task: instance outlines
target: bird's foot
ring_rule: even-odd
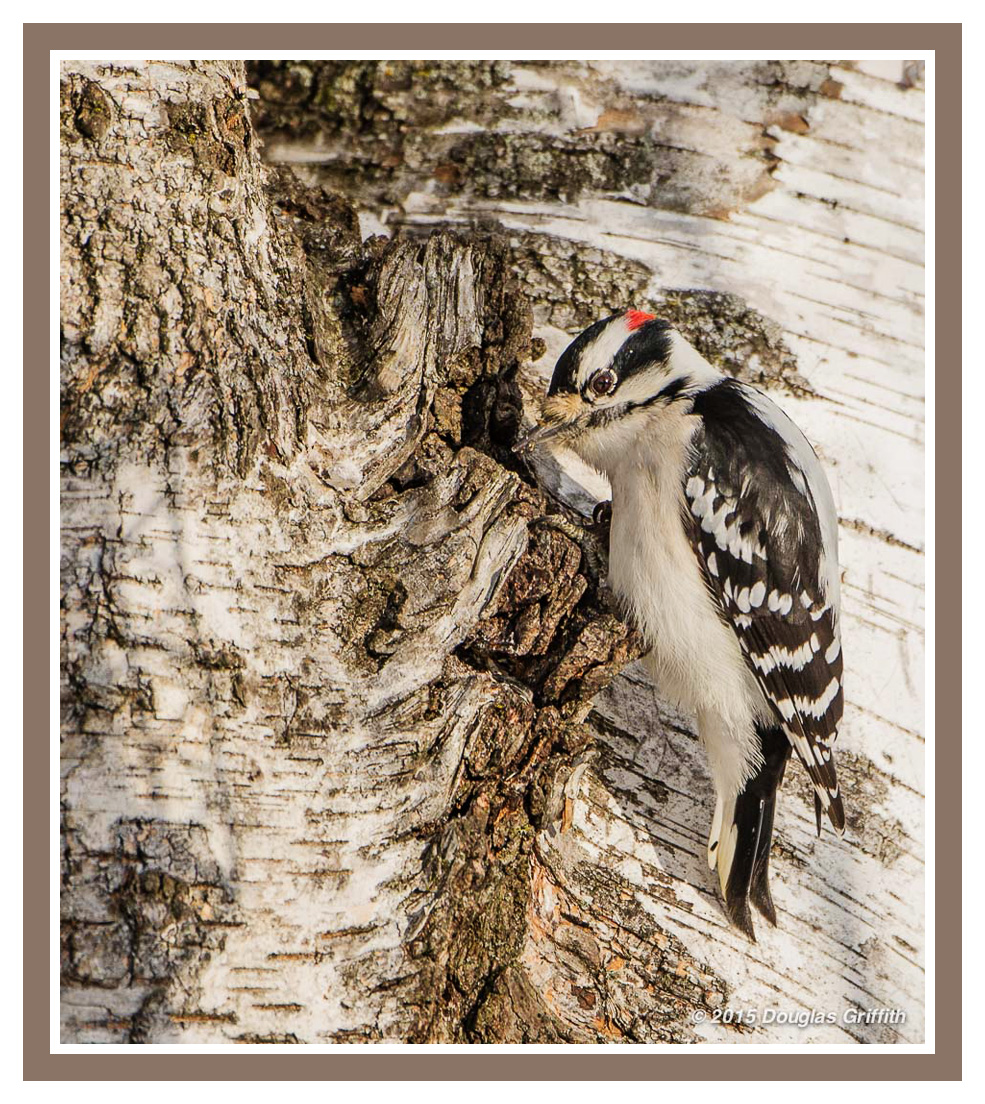
[[[611,519],[611,502],[605,501],[598,504],[595,508],[592,521],[574,520],[568,516],[560,513],[543,515],[535,520],[532,524],[556,529],[578,545],[582,553],[582,568],[597,589],[603,590],[608,571],[609,530]]]

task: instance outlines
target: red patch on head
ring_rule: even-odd
[[[627,328],[631,331],[638,329],[645,323],[654,319],[654,315],[640,311],[635,310],[631,310],[626,313]]]

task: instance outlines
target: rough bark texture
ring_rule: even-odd
[[[63,1038],[68,1041],[304,1042],[915,1041],[923,1038],[922,449],[922,96],[919,71],[792,63],[263,62],[118,65],[66,63],[62,79],[62,896]],[[704,757],[691,731],[632,665],[641,643],[607,608],[594,552],[601,536],[544,521],[561,500],[586,517],[605,486],[563,454],[530,473],[509,452],[525,410],[570,334],[611,309],[659,309],[715,361],[773,391],[814,440],[833,477],[842,520],[849,705],[839,754],[851,826],[845,840],[814,836],[807,785],[791,770],[778,815],[774,884],[781,925],[751,946],[725,924],[703,856],[712,803]],[[903,1023],[851,1023],[853,1009],[902,1008]],[[768,1024],[716,1021],[724,1010],[774,1011]],[[790,1025],[812,1009],[836,1022]]]

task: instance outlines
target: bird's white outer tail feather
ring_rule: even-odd
[[[724,897],[734,857],[737,838],[737,830],[735,819],[736,796],[724,797],[718,795],[716,802],[716,807],[708,843],[708,859],[709,867],[712,871],[717,867],[721,889]]]
[[[718,795],[707,847],[707,857],[709,869],[714,871],[718,860],[718,848],[720,841],[724,809],[722,797]]]
[[[738,832],[737,826],[732,823],[731,816],[723,829],[722,837],[719,847],[718,869],[720,889],[724,898],[726,895],[727,885],[734,858]]]

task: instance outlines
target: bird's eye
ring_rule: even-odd
[[[610,369],[604,368],[595,372],[590,378],[589,385],[593,393],[598,396],[603,396],[611,393],[615,388],[617,381],[616,374]]]

